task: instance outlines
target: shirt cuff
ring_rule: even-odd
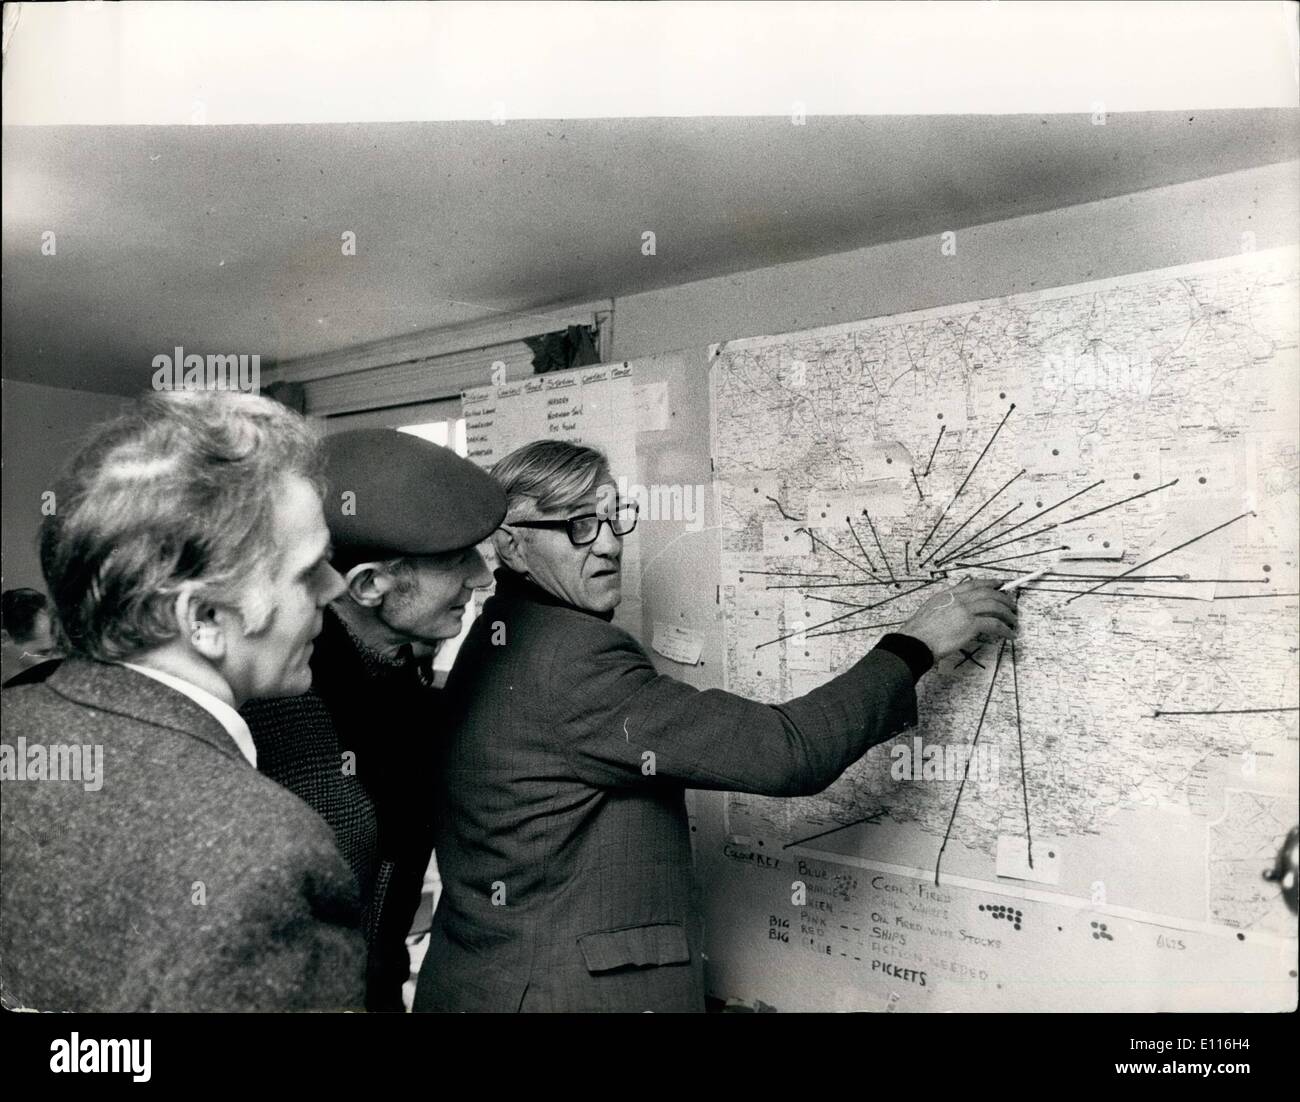
[[[888,633],[877,643],[877,648],[893,654],[902,660],[908,666],[914,685],[934,666],[934,657],[928,646],[920,640],[910,636],[898,633]]]

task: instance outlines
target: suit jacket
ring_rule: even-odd
[[[410,654],[393,658],[378,654],[355,637],[332,609],[328,609],[312,657],[312,691],[298,697],[251,702],[242,709],[258,749],[258,769],[306,801],[330,825],[361,886],[368,945],[367,1010],[403,1012],[402,987],[411,975],[406,939],[417,911],[433,845],[432,776],[439,692],[423,682]],[[350,751],[355,773],[342,770],[342,754]]]
[[[416,993],[416,1010],[698,1011],[704,1008],[701,913],[693,879],[684,792],[687,787],[794,796],[819,792],[870,747],[915,724],[916,698],[909,664],[893,653],[875,649],[844,674],[799,699],[771,707],[719,690],[701,691],[657,672],[640,644],[605,618],[574,609],[507,571],[498,571],[498,592],[488,601],[459,653],[444,694],[447,732],[439,775],[441,812],[434,841],[444,888]]]
[[[351,1009],[363,1006],[364,944],[355,882],[324,822],[302,802],[251,767],[216,718],[181,693],[123,666],[70,658],[43,683],[4,690],[2,741],[9,752],[55,745],[102,746],[102,788],[86,792],[83,780],[4,780],[0,811],[0,988],[6,1006],[69,1011],[186,1011]]]

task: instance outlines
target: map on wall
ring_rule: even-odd
[[[727,689],[773,704],[803,694],[847,668],[943,585],[965,576],[1006,580],[1045,570],[1020,590],[1021,633],[1013,646],[984,641],[944,661],[919,686],[921,726],[861,760],[823,794],[803,799],[727,796],[727,832],[733,840],[782,852],[871,860],[940,883],[1026,882],[1048,897],[1102,903],[1167,924],[1295,937],[1295,918],[1263,875],[1297,816],[1297,722],[1300,718],[1298,453],[1300,254],[1276,250],[1127,277],[782,336],[731,342],[716,349],[711,372],[712,451],[722,507],[721,588]]]

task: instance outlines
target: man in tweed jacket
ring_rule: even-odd
[[[805,696],[773,708],[719,690],[701,691],[658,673],[639,643],[609,622],[620,597],[621,537],[635,526],[634,506],[617,501],[603,455],[575,445],[543,440],[514,452],[493,469],[507,494],[508,515],[495,543],[506,568],[458,656],[445,692],[448,735],[439,775],[441,813],[435,841],[444,888],[417,988],[417,1011],[699,1011],[704,1004],[700,910],[693,880],[684,790],[689,787],[793,796],[818,793],[870,747],[915,724],[915,683],[933,662],[983,632],[1007,638],[1016,628],[1014,601],[987,585],[964,582],[926,603],[898,635],[888,635],[851,669]]]
[[[234,708],[249,698],[304,692],[310,682],[309,658],[323,608],[343,586],[328,564],[328,535],[321,512],[316,437],[305,420],[267,399],[242,394],[183,393],[151,396],[98,432],[76,457],[41,533],[42,568],[72,650],[68,661],[41,683],[5,690],[0,758],[0,990],[5,1006],[57,1011],[288,1010],[359,1008],[363,1002],[364,951],[356,884],[325,823],[300,800],[257,772],[252,736]]]

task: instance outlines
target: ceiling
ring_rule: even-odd
[[[1298,112],[1274,109],[1112,114],[1098,127],[1085,115],[811,117],[798,127],[788,117],[291,125],[6,127],[3,134],[3,375],[56,386],[128,394],[147,386],[153,356],[182,344],[188,351],[261,354],[263,365],[401,334],[609,297],[1067,206],[1298,157]],[[642,255],[642,232],[656,233],[656,255]],[[341,234],[356,234],[356,256],[343,256]],[[43,232],[54,231],[56,254],[41,255]]]

